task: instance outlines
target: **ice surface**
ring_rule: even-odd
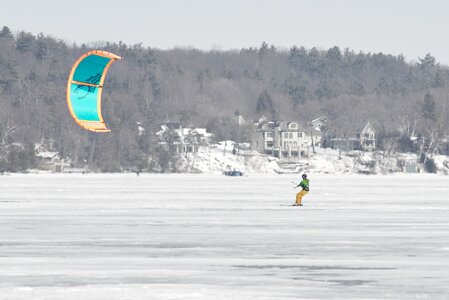
[[[425,175],[364,176],[328,176],[311,174],[311,192],[304,199],[304,207],[289,207],[295,195],[291,182],[295,177],[266,175],[243,177],[231,177],[216,175],[65,175],[43,174],[0,176],[0,299],[74,299],[382,299],[449,299],[449,177]]]

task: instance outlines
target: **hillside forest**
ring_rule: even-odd
[[[162,50],[137,44],[129,45],[122,42],[100,42],[89,44],[69,44],[60,39],[44,34],[35,35],[23,31],[14,33],[6,25],[0,29],[0,171],[23,171],[33,167],[35,160],[33,148],[36,143],[42,143],[71,161],[75,167],[87,167],[94,171],[112,172],[129,170],[170,171],[170,162],[176,159],[176,155],[159,146],[155,134],[163,122],[180,122],[186,127],[203,127],[214,134],[216,140],[230,139],[240,142],[249,141],[251,132],[249,124],[245,130],[237,130],[236,115],[241,115],[248,121],[265,116],[270,119],[296,121],[305,126],[308,121],[321,116],[328,117],[327,135],[332,136],[350,135],[369,120],[378,132],[378,146],[380,150],[418,151],[412,141],[417,137],[424,141],[420,149],[430,153],[438,149],[437,145],[448,135],[449,109],[449,68],[441,64],[429,53],[410,61],[401,55],[396,56],[382,53],[363,53],[335,46],[329,49],[306,48],[299,46],[284,50],[264,42],[257,48],[203,51],[189,48]],[[106,123],[112,131],[106,134],[91,133],[80,128],[72,119],[67,108],[66,97],[67,78],[72,65],[83,53],[96,49],[107,50],[124,58],[113,64],[108,74],[104,85],[102,110]],[[246,132],[237,136],[235,132]]]

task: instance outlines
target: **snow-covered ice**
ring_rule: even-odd
[[[449,299],[449,177],[426,175],[363,176],[357,175],[336,176],[311,174],[311,192],[304,199],[304,207],[289,207],[295,196],[291,181],[295,179],[292,175],[257,175],[246,177],[177,174],[173,175],[98,174],[76,175],[37,174],[0,176],[0,299],[70,299],[333,299]]]

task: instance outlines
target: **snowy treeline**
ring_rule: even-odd
[[[280,49],[266,43],[257,48],[246,48],[230,51],[201,51],[194,49],[159,50],[137,44],[129,45],[116,41],[91,44],[71,45],[57,38],[42,34],[36,36],[26,32],[14,32],[5,25],[0,31],[0,133],[3,138],[0,148],[3,170],[17,170],[16,163],[9,161],[7,157],[18,157],[10,151],[20,151],[31,167],[33,163],[32,151],[10,145],[24,145],[46,141],[64,158],[70,159],[75,167],[88,167],[96,171],[151,170],[174,171],[170,168],[178,158],[157,145],[155,134],[161,122],[178,121],[187,127],[202,127],[215,134],[218,140],[231,139],[240,142],[249,141],[249,130],[238,130],[234,117],[238,113],[250,120],[266,114],[271,119],[295,120],[305,123],[318,116],[327,115],[329,122],[329,133],[341,136],[370,121],[378,130],[381,150],[389,151],[393,147],[406,147],[416,137],[429,142],[421,143],[419,151],[430,155],[447,133],[449,109],[447,102],[449,75],[448,68],[439,64],[430,53],[409,63],[404,57],[378,53],[363,53],[337,47],[323,49],[296,47]],[[69,115],[65,99],[66,83],[70,67],[81,54],[93,49],[103,49],[121,56],[125,59],[113,65],[105,80],[103,96],[103,114],[112,131],[108,134],[92,134],[79,129]]]

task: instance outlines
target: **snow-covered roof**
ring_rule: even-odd
[[[271,122],[261,123],[255,123],[257,129],[261,131],[272,131],[276,128],[280,131],[292,131],[296,132],[298,131],[302,131],[300,128],[299,123],[291,121],[269,121]]]
[[[48,158],[46,159],[51,158],[49,159],[56,157],[58,154],[58,152],[42,151],[44,152],[38,152],[36,155],[36,157],[43,158]]]
[[[161,125],[161,129],[166,130],[171,130],[180,129],[182,128],[182,124],[178,122],[167,122],[169,123],[165,123]]]

